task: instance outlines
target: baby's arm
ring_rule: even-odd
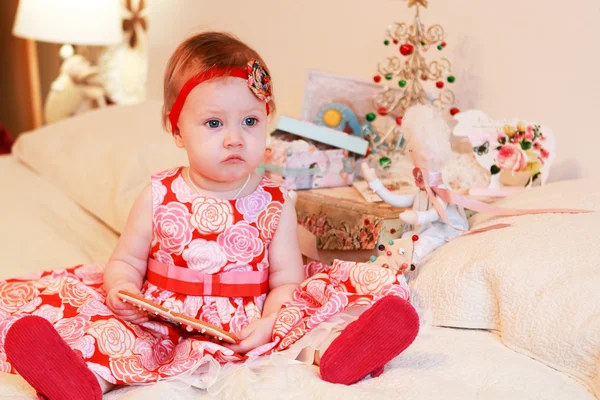
[[[284,205],[282,210],[278,227],[269,248],[269,258],[270,268],[269,285],[270,291],[265,303],[263,311],[263,317],[276,316],[282,304],[292,299],[293,292],[299,284],[303,282],[305,278],[302,257],[299,244],[297,232],[297,216],[293,201],[288,198]]]
[[[265,302],[261,318],[249,325],[237,335],[243,340],[240,344],[226,346],[237,352],[243,353],[267,343],[271,340],[274,324],[281,306],[286,302],[292,300],[294,291],[304,279],[304,270],[297,235],[297,217],[293,202],[288,198],[283,207],[278,227],[269,248],[269,261],[270,265],[269,284],[270,291]]]
[[[151,186],[147,186],[142,191],[134,203],[125,228],[109,261],[104,274],[104,283],[107,293],[107,306],[119,317],[126,320],[139,323],[147,319],[147,315],[128,304],[119,300],[116,294],[120,290],[125,290],[135,293],[139,293],[146,273],[148,255],[150,251],[152,239],[152,201]]]

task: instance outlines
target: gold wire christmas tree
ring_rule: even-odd
[[[407,108],[416,104],[433,104],[441,108],[450,108],[454,103],[455,97],[453,92],[446,87],[457,80],[452,74],[450,62],[445,58],[427,63],[424,54],[434,46],[441,52],[446,48],[445,33],[441,25],[437,24],[428,28],[420,21],[420,7],[427,7],[427,0],[409,0],[408,7],[416,6],[416,12],[413,24],[409,25],[405,23],[394,23],[388,27],[384,41],[385,46],[393,45],[398,48],[400,55],[395,55],[387,58],[378,64],[378,74],[373,77],[374,81],[378,83],[386,81],[394,84],[386,87],[374,97],[374,107],[378,114],[373,112],[366,115],[367,121],[372,122],[377,118],[377,114],[384,116],[395,116],[395,126],[385,128],[383,132],[377,130],[373,125],[368,123],[362,134],[370,143],[371,151],[381,155],[382,165],[390,161],[389,156],[401,146],[402,138],[400,131],[403,116]],[[434,82],[437,93],[428,94],[423,85],[427,83],[432,86]],[[460,111],[456,108],[452,107],[449,112],[454,115]]]

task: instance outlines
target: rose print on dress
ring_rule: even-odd
[[[171,185],[171,189],[174,194],[176,198],[179,202],[184,203],[192,202],[194,198],[200,195],[192,189],[183,179],[182,175],[180,175],[174,179]]]
[[[132,354],[135,343],[135,337],[131,331],[126,328],[124,324],[115,318],[103,321],[98,321],[93,323],[88,330],[88,334],[92,335],[97,340],[99,351],[113,358],[126,356]]]
[[[152,180],[151,184],[152,200],[153,206],[153,210],[156,210],[159,205],[162,204],[167,193],[167,189],[161,181],[156,180]]]
[[[39,296],[39,292],[37,288],[28,282],[4,282],[0,284],[0,309],[7,312],[12,313],[20,311],[31,303]]]
[[[39,307],[36,311],[31,314],[36,315],[41,317],[47,320],[53,324],[58,321],[62,319],[64,315],[63,310],[64,312],[64,304],[59,308],[48,304],[44,304]]]
[[[267,192],[259,186],[252,194],[236,200],[236,209],[244,216],[244,220],[250,223],[252,222],[256,222],[258,216],[269,204],[272,200],[271,194]]]
[[[207,241],[203,239],[196,239],[191,242],[188,247],[183,253],[183,259],[187,262],[188,268],[200,271],[207,274],[217,273],[227,262],[227,258],[225,254],[221,249],[218,244],[212,241]]]
[[[217,241],[218,245],[222,248],[229,261],[241,263],[248,263],[261,254],[264,246],[260,239],[258,230],[244,221],[241,221],[236,224],[228,227],[225,231],[218,236]]]
[[[257,222],[257,226],[260,232],[261,236],[264,240],[268,241],[272,240],[274,234],[276,230],[279,223],[280,218],[280,214],[283,208],[283,204],[279,202],[272,202],[258,215]]]
[[[162,205],[157,208],[154,215],[154,236],[160,243],[160,248],[168,253],[180,254],[192,239],[192,234],[190,224],[190,216],[187,207],[179,203],[175,203],[171,202],[166,205]]]
[[[163,250],[158,250],[160,251],[155,252],[153,256],[155,260],[161,263],[169,265],[174,265],[174,262],[172,256],[167,252]]]
[[[122,381],[127,384],[133,384],[147,382],[155,379],[156,372],[151,372],[144,368],[141,359],[142,358],[138,355],[122,357],[115,360],[111,359],[110,364],[111,371],[115,378]]]
[[[350,281],[355,288],[358,294],[377,294],[381,292],[385,286],[390,285],[396,282],[396,274],[393,270],[381,267],[373,264],[360,263],[350,269]]]
[[[220,233],[227,227],[233,223],[233,209],[229,202],[227,201],[200,196],[195,199],[192,204],[192,215],[191,224],[202,234]]]

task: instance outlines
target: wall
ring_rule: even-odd
[[[600,57],[595,49],[600,38],[600,2],[596,0],[579,0],[571,3],[543,0],[444,0],[431,0],[429,8],[422,11],[422,21],[427,25],[441,23],[446,29],[448,46],[445,54],[453,64],[457,82],[455,90],[459,107],[464,110],[474,106],[495,117],[516,117],[539,120],[552,127],[557,137],[559,151],[549,180],[559,180],[582,176],[600,176],[594,158],[600,147],[600,141],[595,115],[600,104],[600,79],[595,75]],[[377,62],[391,53],[382,44],[385,28],[394,21],[411,21],[414,13],[403,0],[257,0],[251,1],[221,0],[217,2],[190,0],[150,0],[150,46],[149,96],[156,99],[162,97],[162,74],[168,57],[179,41],[194,31],[209,29],[226,30],[232,32],[259,50],[272,70],[280,113],[296,116],[300,114],[304,81],[307,70],[312,68],[363,79],[371,79],[376,70]]]

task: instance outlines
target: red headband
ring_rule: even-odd
[[[214,67],[189,79],[184,85],[178,95],[169,113],[169,117],[172,133],[174,134],[182,108],[190,92],[197,86],[203,82],[208,80],[225,76],[229,76],[247,80],[248,86],[259,100],[266,101],[266,106],[267,116],[270,112],[269,103],[272,97],[272,88],[270,76],[267,70],[256,60],[252,60],[248,62],[246,69],[240,68],[227,69],[218,67]]]

